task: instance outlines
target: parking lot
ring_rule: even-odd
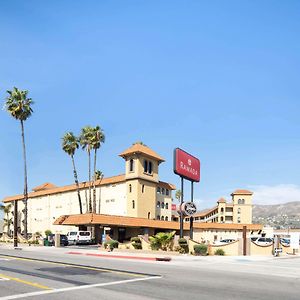
[[[6,256],[0,256],[0,299],[15,299],[33,297],[37,299],[41,299],[41,297],[49,295],[52,300],[55,294],[63,294],[67,298],[66,292],[72,294],[72,298],[76,299],[76,295],[79,295],[78,291],[89,289],[91,294],[91,289],[101,287],[126,284],[134,282],[155,279],[156,277],[151,275],[136,273],[119,271],[80,265],[54,262],[23,258],[18,258]],[[57,296],[61,298],[62,295]]]

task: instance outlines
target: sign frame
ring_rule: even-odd
[[[174,173],[192,182],[199,182],[200,180],[200,169],[201,163],[199,159],[178,147],[174,149],[173,162],[173,169]],[[197,174],[196,175],[192,174],[188,174],[189,170],[184,171],[180,171],[179,166],[179,164],[184,162],[180,162],[179,159],[179,155],[183,156],[187,156],[185,158],[188,160],[188,164],[192,165],[192,162],[196,163],[199,168],[195,169],[191,167],[184,165],[185,168],[191,168],[191,170],[197,172]]]

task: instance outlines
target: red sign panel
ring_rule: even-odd
[[[198,182],[200,181],[200,160],[179,148],[174,149],[174,173],[187,179],[191,181]]]

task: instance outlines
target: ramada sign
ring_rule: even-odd
[[[174,149],[174,173],[186,179],[191,181],[198,182],[200,181],[200,160],[179,148]]]

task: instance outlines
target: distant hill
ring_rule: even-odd
[[[290,202],[282,204],[274,205],[253,205],[253,217],[260,218],[258,217],[263,217],[265,218],[282,215],[293,216],[299,216],[300,218],[300,201],[293,201],[295,202]]]

